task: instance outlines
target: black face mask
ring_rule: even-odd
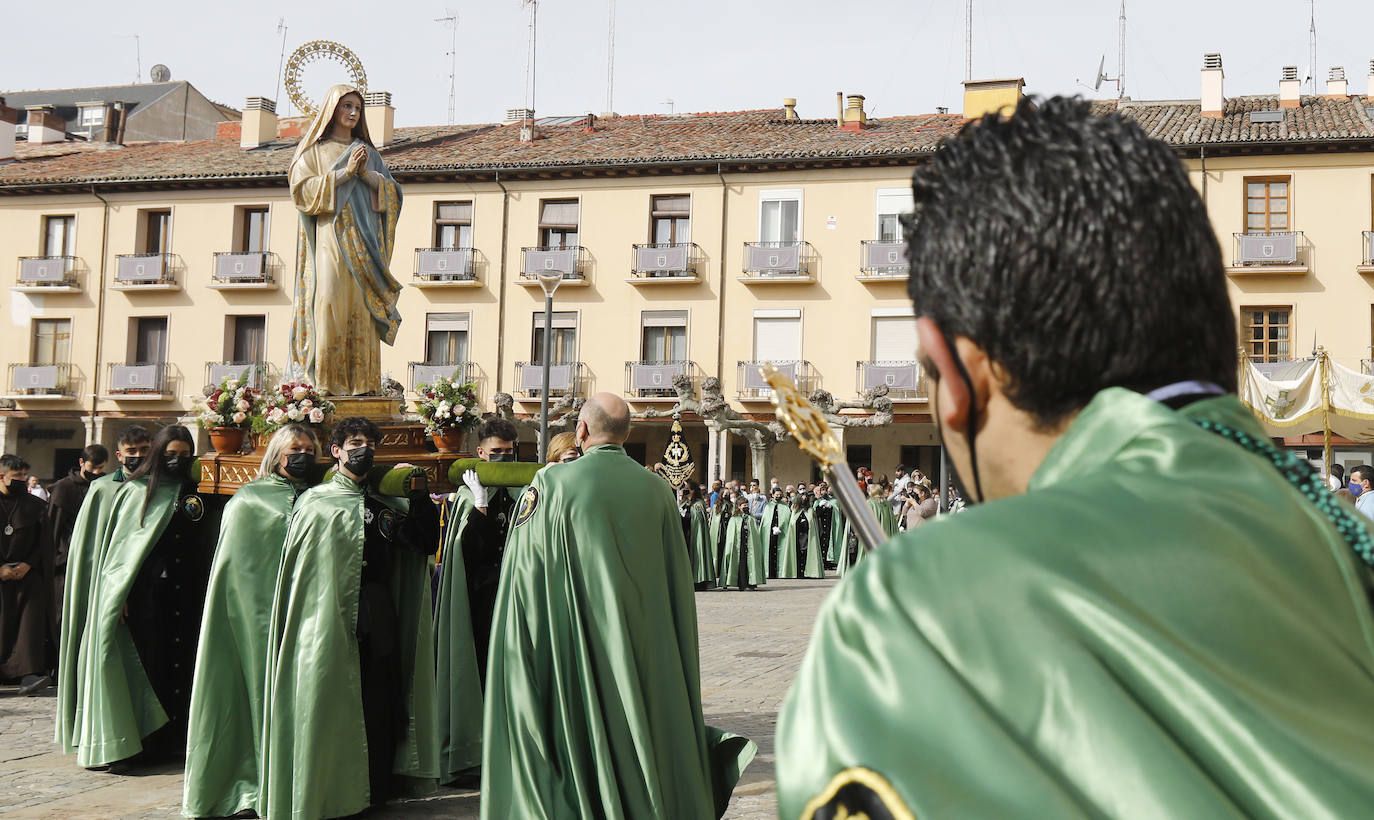
[[[88,482],[93,481],[100,477],[101,473],[95,473],[83,470],[82,469],[81,474],[82,478]]]
[[[188,465],[189,459],[182,456],[163,456],[163,466],[165,471],[169,476],[176,477],[182,477]]]
[[[516,453],[491,453],[488,457],[488,461],[494,463],[501,463],[516,462]]]
[[[145,457],[141,456],[130,456],[126,455],[123,462],[123,469],[126,475],[130,475],[137,471],[142,464]]]
[[[365,445],[351,450],[346,451],[345,467],[356,476],[365,476],[373,466],[375,454],[374,448]]]
[[[286,464],[283,469],[288,476],[295,479],[305,479],[310,466],[315,460],[314,454],[301,452],[286,454]]]

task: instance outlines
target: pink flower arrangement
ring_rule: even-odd
[[[432,383],[415,385],[418,396],[417,411],[426,424],[427,433],[440,433],[469,430],[477,426],[482,420],[475,382],[461,382],[441,376]]]
[[[286,382],[275,390],[267,393],[262,404],[261,413],[252,419],[253,431],[269,435],[286,424],[297,423],[320,427],[331,423],[335,405],[318,394],[313,385],[303,382]]]
[[[263,405],[262,393],[232,376],[213,388],[207,388],[206,395],[199,397],[197,423],[204,429],[224,428],[231,427],[247,429],[251,426],[254,413]]]

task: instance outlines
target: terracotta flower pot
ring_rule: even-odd
[[[431,434],[433,442],[440,453],[449,454],[461,452],[465,437],[464,431],[455,429],[444,429]]]
[[[208,432],[212,447],[217,453],[224,454],[236,453],[242,445],[245,437],[245,429],[233,427],[211,428]]]

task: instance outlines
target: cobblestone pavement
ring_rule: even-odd
[[[777,710],[799,666],[819,604],[836,582],[828,580],[773,581],[758,592],[716,591],[697,593],[703,704],[708,724],[748,736],[757,742],[760,752],[737,786],[727,817],[733,820],[759,820],[776,817],[773,738]],[[120,776],[85,771],[56,751],[53,742],[54,692],[31,698],[18,698],[13,687],[0,688],[0,818],[83,820],[171,820],[179,817],[182,782],[180,767],[169,766],[145,771],[138,776]],[[477,793],[445,788],[432,798],[395,803],[363,814],[366,819],[477,818]]]

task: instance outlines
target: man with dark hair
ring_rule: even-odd
[[[757,751],[751,742],[706,727],[701,706],[694,575],[672,491],[627,455],[623,447],[629,426],[629,408],[619,396],[603,393],[588,398],[576,425],[576,440],[586,455],[571,463],[542,470],[520,497],[497,601],[486,695],[481,817],[491,820],[511,818],[665,818],[702,820],[721,816],[738,777]]]
[[[1356,491],[1356,508],[1366,517],[1374,520],[1374,467],[1362,464],[1352,468],[1350,472],[1352,492]]]
[[[83,677],[78,668],[78,651],[84,635],[98,569],[100,544],[105,543],[105,533],[110,523],[116,495],[125,480],[139,468],[151,449],[152,434],[142,425],[127,425],[117,434],[115,455],[119,465],[115,470],[89,481],[88,489],[73,523],[66,556],[58,645],[58,702],[54,741],[68,754],[74,753]]]
[[[1345,487],[1346,483],[1345,478],[1345,471],[1343,465],[1337,463],[1331,465],[1328,482],[1331,490],[1335,491]]]
[[[438,742],[434,727],[434,663],[428,558],[437,544],[438,517],[422,470],[401,464],[382,479],[371,475],[380,431],[375,423],[362,417],[340,419],[331,433],[330,451],[335,464],[333,477],[301,494],[288,526],[269,629],[261,776],[257,812],[262,817],[324,818],[352,815],[400,794],[432,791],[437,777]]]
[[[109,450],[101,444],[91,444],[84,448],[76,464],[66,476],[53,483],[50,492],[47,511],[47,522],[51,546],[47,558],[47,571],[53,587],[53,596],[51,608],[50,636],[54,649],[58,643],[60,617],[68,556],[74,525],[92,481],[104,475],[109,457]]]
[[[0,459],[0,681],[14,681],[20,684],[20,694],[29,695],[51,684],[45,650],[47,619],[48,585],[41,568],[48,539],[45,522],[45,504],[27,491],[29,464],[18,456],[5,453]]]
[[[914,210],[907,223],[910,282],[923,368],[931,377],[931,411],[971,508],[966,513],[898,537],[857,566],[827,601],[777,729],[780,816],[1003,817],[1160,816],[1346,817],[1364,815],[1374,798],[1374,736],[1365,729],[1374,699],[1374,625],[1359,557],[1374,558],[1374,537],[1302,460],[1276,448],[1236,396],[1236,330],[1218,245],[1203,203],[1173,151],[1121,116],[1095,116],[1083,101],[1057,98],[972,122],[913,175]],[[920,696],[894,699],[894,685]]]

